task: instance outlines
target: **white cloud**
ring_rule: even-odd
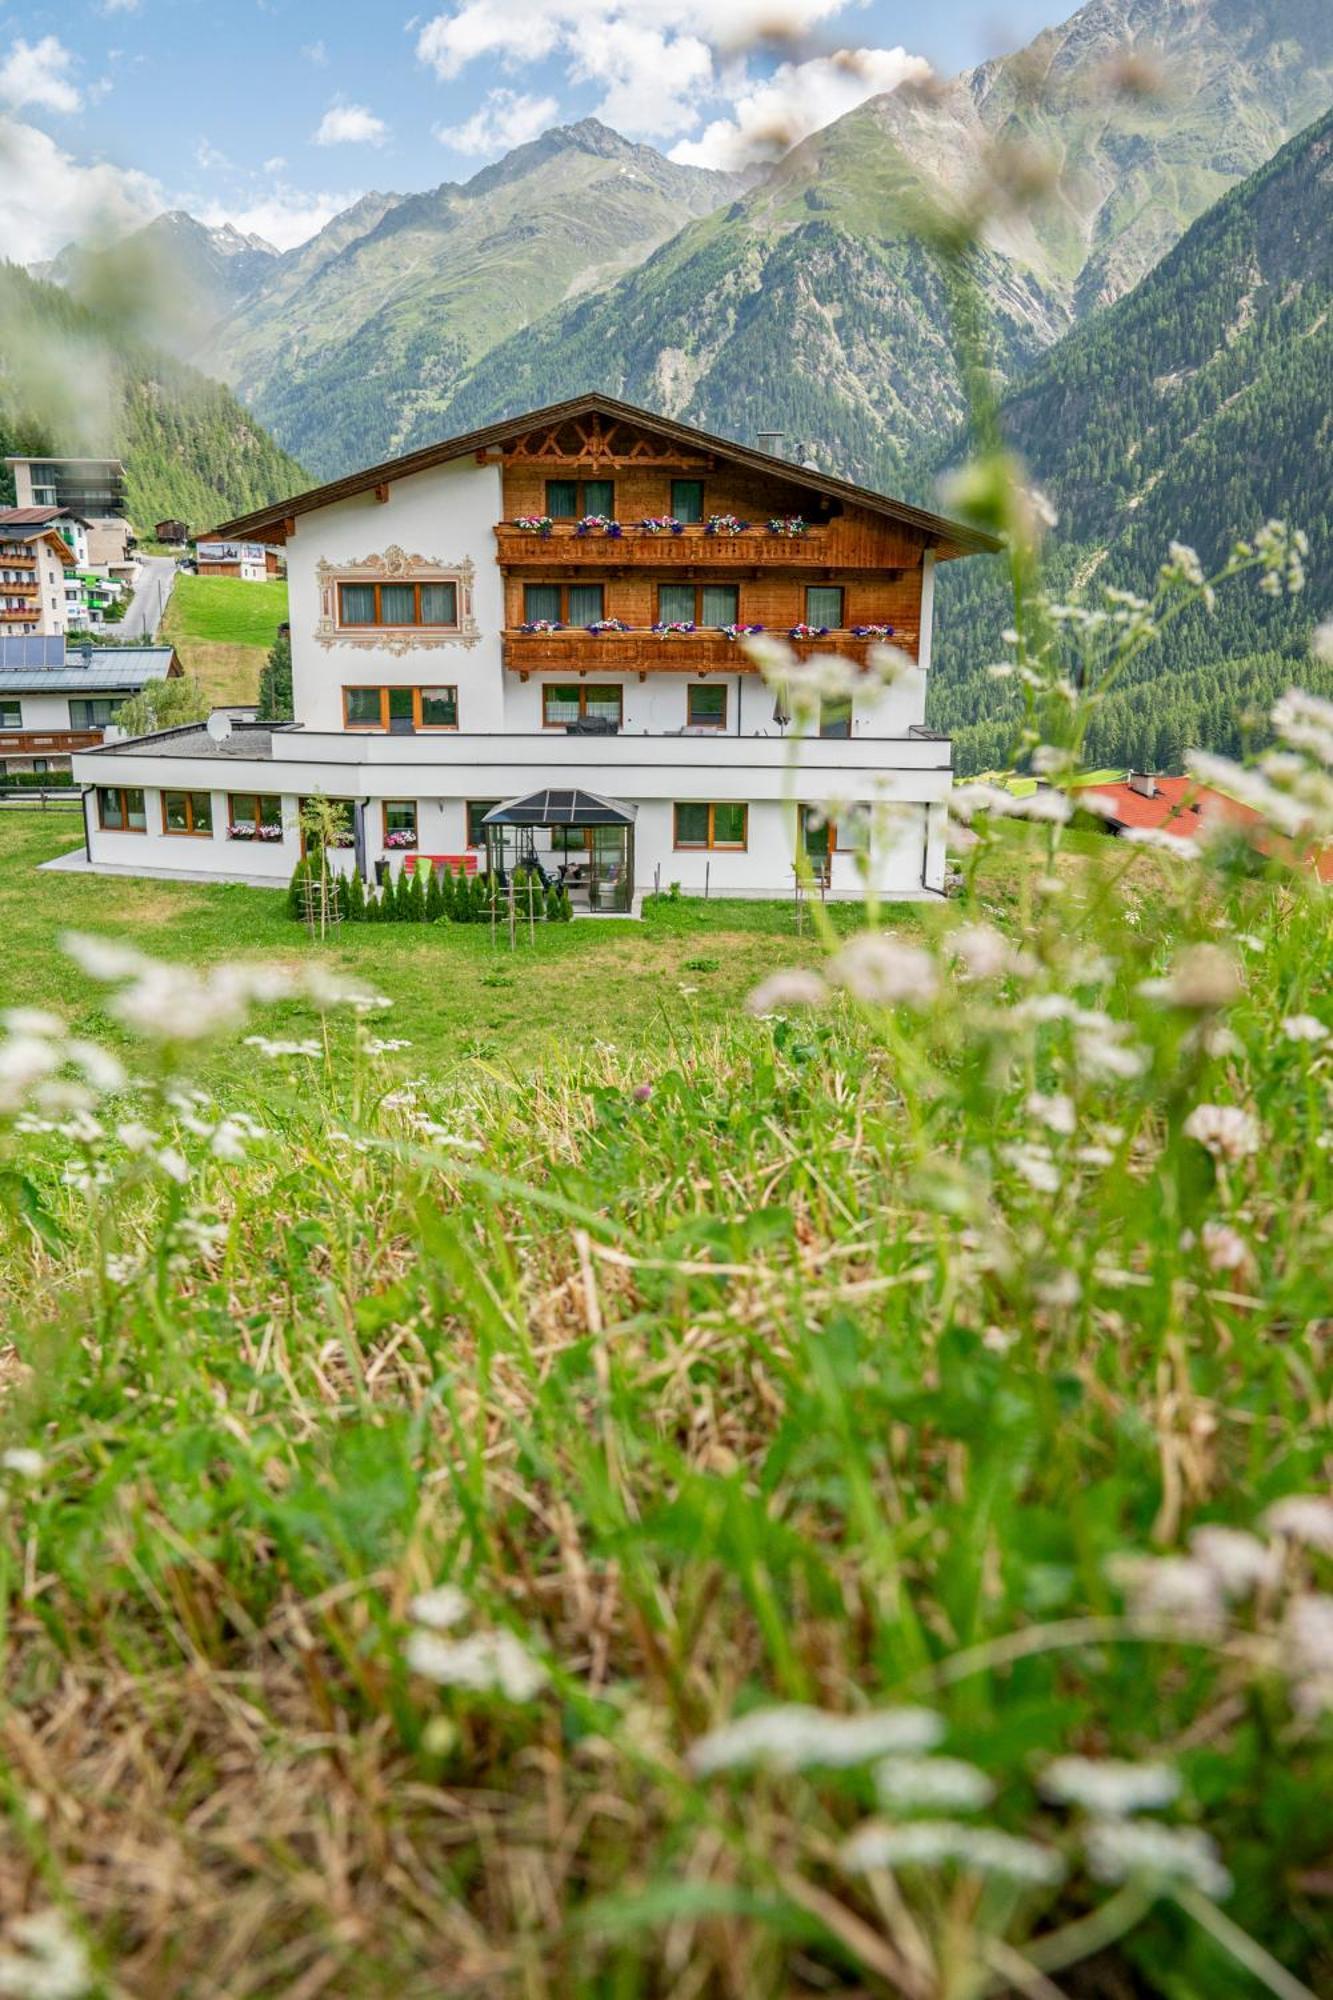
[[[227,156],[205,136],[201,136],[195,146],[195,158],[198,165],[206,171],[212,173],[229,169],[231,164]]]
[[[302,57],[313,66],[320,67],[326,66],[329,59],[327,45],[321,38],[311,43],[302,46],[301,51]]]
[[[386,123],[363,105],[333,104],[325,113],[314,135],[314,144],[325,146],[346,143],[362,143],[382,147],[389,135]]]
[[[843,10],[848,0],[711,0],[676,0],[665,25],[660,0],[459,0],[451,11],[438,14],[423,25],[417,37],[417,57],[443,80],[455,79],[473,60],[498,60],[512,68],[563,54],[573,83],[600,83],[604,93],[596,114],[625,133],[659,136],[688,131],[698,124],[700,100],[716,97],[715,51],[733,49],[776,31],[800,35]]]
[[[317,234],[333,217],[359,200],[363,189],[334,193],[304,191],[281,185],[253,197],[243,196],[234,201],[216,200],[202,206],[187,199],[182,202],[199,220],[212,227],[230,222],[239,232],[258,235],[282,251],[296,247]]]
[[[891,50],[865,49],[781,65],[771,76],[741,91],[733,106],[733,116],[711,122],[700,139],[680,141],[671,151],[673,161],[696,166],[734,170],[781,153],[871,97],[894,91],[905,80],[923,80],[931,74],[929,64],[899,47]]]
[[[131,14],[139,11],[142,0],[98,0],[97,11],[106,16],[113,16],[119,14]]]
[[[489,92],[482,106],[463,124],[451,127],[435,127],[435,136],[443,143],[464,154],[493,155],[504,153],[535,138],[553,122],[558,112],[558,101],[554,96],[536,97],[497,87]]]
[[[61,148],[48,134],[33,126],[0,116],[0,183],[4,190],[4,254],[15,262],[27,264],[48,259],[71,240],[113,238],[141,225],[168,205],[160,185],[148,175],[106,163],[82,164]]]
[[[63,113],[72,113],[81,108],[82,97],[68,75],[74,58],[55,35],[48,34],[34,45],[17,38],[0,67],[0,101],[15,111],[29,105]]]

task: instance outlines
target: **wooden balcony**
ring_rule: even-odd
[[[556,523],[548,536],[525,532],[505,523],[495,526],[499,567],[550,574],[564,568],[685,574],[694,569],[707,576],[747,569],[760,571],[885,570],[899,553],[905,563],[912,561],[909,551],[887,548],[884,533],[851,520],[813,526],[801,537],[770,535],[760,527],[736,536],[710,536],[701,524],[688,524],[680,534],[652,534],[627,523],[618,538],[599,533],[578,536],[572,523]]]
[[[99,728],[43,731],[9,730],[0,729],[0,757],[19,755],[66,754],[99,746],[103,740],[103,731]]]
[[[593,635],[577,627],[568,631],[531,633],[509,630],[503,637],[503,664],[526,680],[531,673],[563,673],[581,677],[591,673],[633,673],[644,680],[649,673],[726,674],[759,674],[759,670],[741,643],[714,631],[659,636],[651,632]],[[864,668],[874,641],[834,632],[818,641],[787,641],[802,660],[816,653],[836,653]],[[892,643],[916,657],[917,633],[899,631]]]

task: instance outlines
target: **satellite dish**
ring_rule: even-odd
[[[205,725],[209,738],[215,745],[220,746],[228,741],[232,733],[232,724],[230,716],[223,710],[215,710],[209,714]]]

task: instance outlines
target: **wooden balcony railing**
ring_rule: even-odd
[[[760,524],[739,535],[709,535],[701,524],[686,525],[680,534],[651,534],[629,523],[616,538],[597,531],[580,537],[571,523],[556,523],[546,537],[500,523],[495,529],[500,566],[540,570],[570,566],[679,572],[693,568],[712,573],[744,567],[777,570],[888,568],[913,560],[908,551],[887,545],[883,532],[859,522],[839,521],[812,526],[801,537],[768,534]]]
[[[0,730],[0,756],[54,753],[62,754],[99,746],[103,740],[103,732],[100,728],[46,731]]]
[[[625,672],[644,678],[651,672],[757,674],[759,670],[742,644],[714,631],[659,636],[651,632],[593,635],[580,628],[559,632],[526,633],[512,629],[503,638],[504,665],[525,679],[532,673],[562,672],[581,676],[590,673]],[[874,640],[833,632],[818,641],[787,641],[800,659],[831,651],[864,667]],[[917,633],[898,631],[892,643],[916,657]]]

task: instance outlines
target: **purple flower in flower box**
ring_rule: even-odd
[[[692,634],[698,629],[693,621],[669,621],[655,624],[652,629],[655,634],[660,637]]]
[[[631,627],[625,621],[615,618],[606,618],[589,623],[584,630],[593,635],[598,635],[606,633],[620,633],[629,631]]]
[[[831,628],[822,626],[818,627],[802,622],[790,628],[788,636],[793,639],[800,640],[811,640],[828,636]]]
[[[642,532],[652,536],[668,534],[675,536],[684,533],[684,523],[673,515],[662,517],[645,517],[638,524]]]
[[[859,638],[880,639],[891,638],[894,634],[895,628],[890,625],[878,624],[869,624],[852,627],[852,635]]]
[[[604,533],[608,538],[619,539],[624,531],[618,521],[603,515],[592,514],[583,517],[576,523],[575,534],[581,538],[597,533]]]
[[[705,524],[705,534],[711,536],[734,536],[747,532],[751,524],[731,514],[717,514],[709,517]]]
[[[543,619],[521,622],[518,630],[523,633],[548,633],[561,631],[565,627],[558,621]]]
[[[415,834],[404,830],[391,831],[386,835],[384,844],[386,849],[397,851],[415,849],[417,842]]]
[[[553,531],[554,523],[552,517],[545,515],[517,516],[512,525],[522,531],[538,535],[543,538],[549,538]]]
[[[770,518],[767,525],[769,534],[785,538],[801,538],[808,532],[808,525],[802,516]]]
[[[763,632],[764,628],[761,624],[728,624],[715,628],[731,642],[745,636],[757,635]]]

